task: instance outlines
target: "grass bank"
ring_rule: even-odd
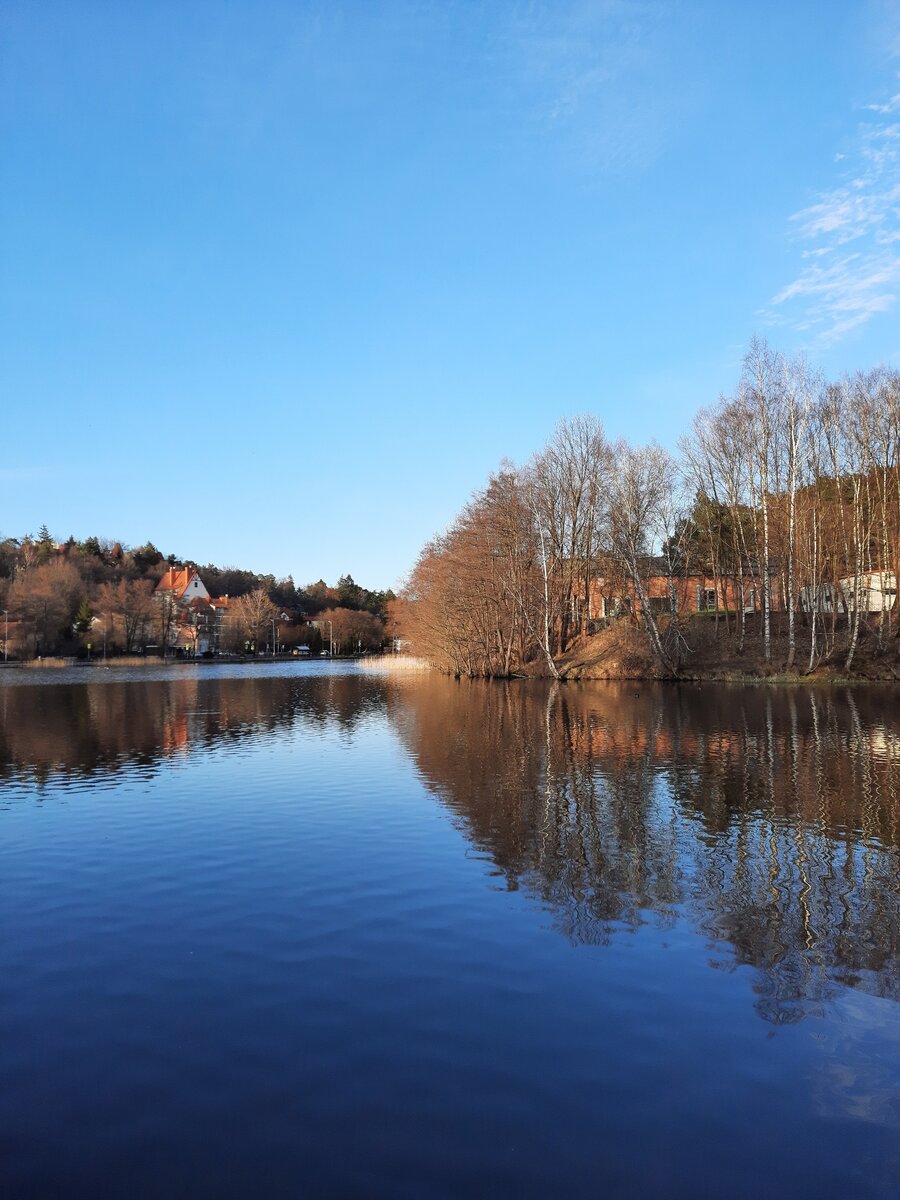
[[[770,658],[766,659],[760,629],[748,626],[743,651],[739,651],[734,634],[721,619],[718,624],[704,615],[688,620],[682,625],[686,648],[678,678],[701,681],[773,683],[820,682],[827,683],[900,682],[900,642],[896,636],[879,640],[877,627],[870,624],[862,628],[851,671],[846,671],[847,631],[839,629],[827,654],[822,638],[813,670],[809,670],[809,628],[798,622],[794,668],[788,671],[788,639],[784,621],[773,620]],[[561,676],[568,679],[652,679],[664,677],[650,650],[646,634],[635,622],[621,619],[594,635],[577,640],[556,662]]]

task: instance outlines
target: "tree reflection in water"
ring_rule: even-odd
[[[655,686],[624,684],[566,686],[430,681],[391,690],[392,714],[428,784],[455,813],[469,838],[495,862],[510,888],[524,887],[545,903],[561,932],[576,943],[601,944],[648,921],[665,928],[683,914],[712,941],[713,966],[749,965],[756,969],[759,1014],[776,1023],[795,1021],[816,1009],[842,985],[900,999],[897,772],[900,765],[900,731],[886,720],[884,691]]]
[[[662,927],[686,920],[710,940],[712,966],[755,968],[758,1012],[772,1022],[798,1021],[845,987],[900,999],[897,772],[900,764],[900,722],[886,718],[891,699],[883,689],[846,690],[464,682],[429,677],[406,681],[355,674],[257,675],[238,678],[202,677],[63,685],[0,687],[0,780],[7,805],[16,801],[15,779],[39,786],[128,770],[151,774],[172,755],[330,725],[352,740],[361,723],[373,717],[393,724],[428,788],[453,812],[466,836],[490,859],[510,889],[523,889],[543,902],[557,928],[574,943],[599,945],[650,922]]]
[[[372,713],[384,711],[384,689],[377,680],[361,676],[330,674],[313,678],[266,674],[264,670],[236,678],[195,675],[157,680],[106,681],[75,685],[47,684],[0,686],[0,782],[24,775],[32,784],[143,767],[151,771],[171,756],[226,742],[235,743],[271,735],[278,736],[309,724],[334,726],[348,735]]]

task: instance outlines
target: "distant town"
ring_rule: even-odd
[[[385,617],[394,593],[362,587],[347,573],[333,587],[320,580],[298,588],[292,579],[167,557],[151,543],[134,548],[94,537],[57,541],[44,525],[37,534],[0,538],[0,661],[31,661],[53,656],[92,660],[133,656],[202,659],[222,656],[345,655],[381,649],[385,640]]]

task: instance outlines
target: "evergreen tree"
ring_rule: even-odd
[[[42,524],[39,531],[36,545],[37,553],[37,561],[41,564],[45,564],[49,561],[53,547],[53,541],[49,531],[46,525]]]
[[[349,573],[339,578],[336,586],[342,608],[359,609],[361,605],[361,590]]]
[[[81,633],[87,632],[90,627],[93,615],[93,611],[86,595],[82,600],[77,611],[74,624],[76,632]]]

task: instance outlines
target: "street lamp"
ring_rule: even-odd
[[[8,661],[8,610],[4,610],[5,625],[4,646],[4,662]]]

